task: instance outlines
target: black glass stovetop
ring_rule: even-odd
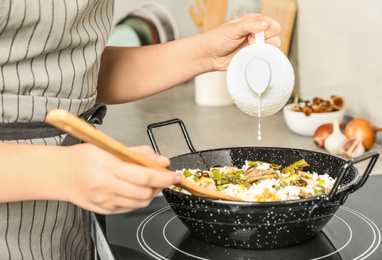
[[[319,234],[310,240],[298,245],[279,249],[265,250],[251,250],[227,248],[206,243],[195,238],[186,228],[175,215],[163,197],[156,197],[148,207],[124,214],[106,216],[106,235],[115,255],[116,259],[130,259],[134,260],[163,259],[189,260],[196,259],[202,260],[209,259],[233,259],[237,260],[252,259],[351,259],[355,260],[362,259],[374,260],[382,259],[381,233],[382,229],[382,175],[375,175],[369,177],[365,185],[349,196],[346,202],[336,213]]]

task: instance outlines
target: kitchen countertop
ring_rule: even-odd
[[[281,111],[269,117],[261,118],[262,141],[257,141],[258,119],[245,114],[234,105],[216,107],[198,106],[194,100],[194,90],[193,79],[180,86],[145,99],[125,104],[108,106],[108,112],[103,125],[98,127],[102,131],[128,146],[145,145],[151,146],[146,130],[147,126],[152,123],[159,122],[179,117],[185,124],[193,144],[196,150],[205,150],[217,148],[249,146],[282,147],[287,147],[317,151],[326,153],[326,151],[315,146],[311,137],[300,136],[290,131],[285,122]],[[175,124],[168,126],[154,129],[153,131],[161,154],[170,157],[189,152],[188,148],[181,132],[179,125]],[[371,174],[382,174],[382,160],[379,158]],[[362,172],[367,162],[363,162],[355,165]],[[382,152],[382,145],[377,143],[371,148]]]

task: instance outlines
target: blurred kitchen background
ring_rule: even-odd
[[[345,96],[347,112],[356,117],[366,117],[378,126],[382,126],[382,75],[381,71],[382,65],[382,52],[380,48],[382,44],[382,2],[378,0],[296,0],[298,7],[296,22],[291,43],[291,48],[289,57],[293,64],[296,75],[296,88],[302,99],[308,99],[316,95],[324,96],[335,94]],[[178,27],[180,37],[186,37],[200,32],[193,22],[189,14],[189,6],[196,2],[193,0],[156,0],[167,7],[173,15]],[[229,2],[226,20],[248,12],[259,12],[262,0],[236,0]],[[120,19],[128,9],[139,6],[144,0],[117,0],[115,7],[115,18]]]
[[[290,44],[285,52],[288,56],[295,71],[295,89],[303,101],[317,96],[327,98],[334,94],[344,97],[346,115],[350,117],[362,117],[368,119],[377,127],[382,127],[382,50],[382,2],[377,0],[294,0],[296,8],[291,30],[287,38]],[[257,132],[257,122],[237,109],[234,105],[207,107],[195,105],[195,93],[193,89],[193,79],[184,84],[184,89],[173,90],[142,101],[109,107],[109,115],[101,129],[127,145],[149,144],[144,127],[150,122],[157,122],[179,116],[191,124],[191,132],[205,138],[196,138],[197,148],[205,149],[228,146],[263,145],[286,146],[316,150],[309,137],[286,137],[283,133],[291,134],[286,127],[281,114],[262,120],[265,131],[262,144],[257,143],[255,139],[246,137],[247,141],[241,140],[231,127],[225,123],[222,136],[215,136],[216,129],[209,131],[196,126],[204,126],[221,120],[225,122],[233,120],[234,124],[248,125],[250,130],[241,129],[243,137],[252,131]],[[155,6],[155,2],[170,13],[167,22],[172,24],[173,33],[166,33],[167,40],[190,36],[201,32],[190,12],[190,6],[197,13],[196,1],[203,4],[203,0],[159,0],[155,1],[129,0],[116,0],[114,27],[130,16],[145,16],[139,8],[144,4]],[[226,21],[250,12],[262,12],[263,0],[230,0],[224,17]],[[134,39],[129,42],[120,38],[126,30],[111,35],[110,45],[117,44],[136,46],[145,44]],[[176,143],[165,155],[174,155],[179,154]],[[267,128],[277,129],[281,127],[284,131],[271,134]],[[276,14],[288,24],[287,17],[278,10]],[[152,43],[159,43],[160,39],[147,36]],[[381,131],[377,136],[377,142],[382,144]],[[136,26],[132,20],[125,24]],[[180,98],[182,104],[176,105]],[[191,111],[183,106],[188,105]],[[376,144],[379,150],[380,145]]]

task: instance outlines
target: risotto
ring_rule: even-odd
[[[310,165],[303,159],[283,168],[279,165],[260,161],[246,161],[242,168],[234,167],[214,167],[209,170],[191,169],[185,169],[177,171],[182,177],[192,182],[207,188],[217,190],[245,201],[262,202],[291,200],[316,196],[328,193],[334,184],[335,180],[327,174],[320,175],[314,172],[303,171],[303,168]],[[176,186],[171,188],[187,194],[189,192]]]

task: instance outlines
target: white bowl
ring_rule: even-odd
[[[294,104],[287,104],[283,109],[283,113],[285,121],[290,130],[295,133],[300,135],[307,136],[313,136],[318,127],[326,123],[333,123],[336,118],[339,122],[343,121],[345,110],[343,107],[341,110],[331,112],[319,113],[313,113],[309,116],[307,116],[302,112],[292,111],[291,109]]]

